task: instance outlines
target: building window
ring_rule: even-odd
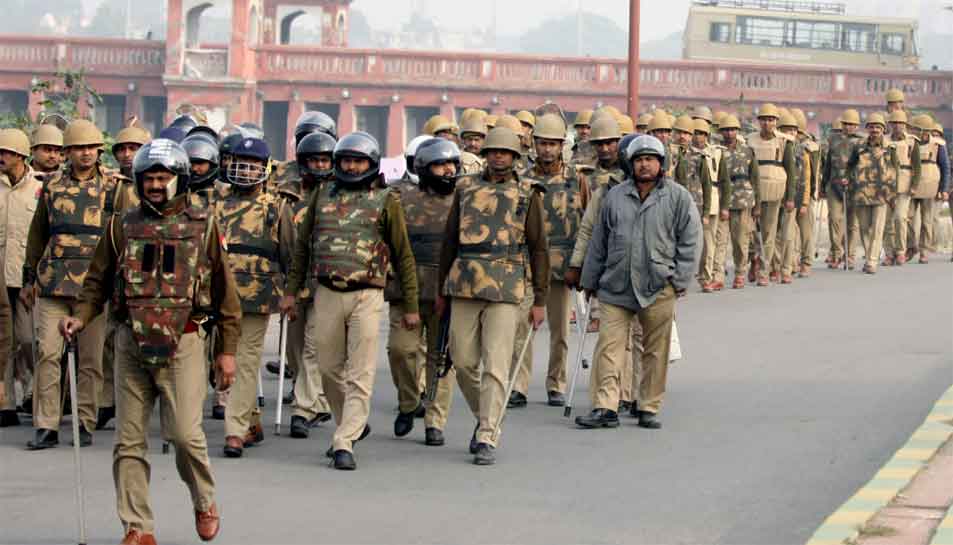
[[[905,42],[903,34],[895,33],[882,34],[882,41],[881,50],[883,54],[898,55],[903,55],[905,50]]]
[[[875,51],[875,41],[876,31],[874,25],[858,24],[844,24],[842,32],[842,38],[843,48],[845,51],[870,53]]]
[[[813,49],[840,49],[840,25],[836,23],[807,21],[796,21],[794,35],[794,46]]]
[[[728,23],[722,23],[716,22],[710,24],[710,41],[713,42],[727,43],[730,41],[731,31],[731,25]]]
[[[789,44],[787,26],[793,27],[793,21],[786,22],[780,19],[747,17],[739,17],[736,29],[736,43],[779,47]]]

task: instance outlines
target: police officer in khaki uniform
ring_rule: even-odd
[[[701,258],[696,277],[703,291],[713,291],[714,271],[706,271],[707,254],[714,254],[716,247],[717,222],[711,221],[708,212],[711,208],[712,192],[712,181],[711,172],[708,162],[707,150],[703,147],[695,147],[694,142],[695,121],[687,116],[681,116],[676,121],[675,128],[677,137],[679,153],[674,174],[674,181],[688,190],[696,206],[702,223],[703,235],[703,244],[701,248]]]
[[[780,270],[780,283],[790,285],[793,281],[793,274],[800,262],[799,233],[799,219],[808,215],[810,204],[812,167],[810,152],[798,139],[798,120],[791,112],[782,112],[778,124],[780,132],[794,143],[795,173],[794,208],[790,210],[785,209],[782,213],[782,219],[778,231],[781,245],[772,262],[772,270]]]
[[[791,215],[795,210],[794,195],[796,187],[796,170],[793,141],[779,134],[777,126],[780,115],[776,106],[767,102],[758,112],[759,132],[748,137],[747,144],[755,153],[758,162],[759,174],[759,203],[752,214],[760,223],[761,238],[763,242],[762,255],[764,262],[760,264],[757,280],[758,286],[767,286],[769,282],[769,271],[771,280],[780,282],[780,270],[771,270],[776,251],[781,251],[786,238],[790,235],[790,229],[784,231],[781,239],[777,237],[782,205],[786,214]]]
[[[215,220],[207,209],[194,207],[186,194],[190,162],[183,148],[170,140],[160,139],[146,145],[137,155],[133,168],[141,204],[129,209],[119,222],[113,222],[99,242],[73,316],[63,317],[58,327],[66,340],[75,337],[91,319],[101,314],[108,299],[117,303],[113,310],[118,321],[115,359],[119,411],[113,462],[118,514],[125,532],[124,545],[154,544],[154,519],[149,500],[150,467],[146,458],[149,421],[157,397],[160,401],[170,440],[175,444],[176,466],[190,493],[198,537],[207,542],[217,535],[220,525],[206,440],[202,427],[202,409],[207,389],[203,344],[199,330],[212,315],[219,332],[216,365],[217,382],[224,386],[234,380],[235,357],[240,331],[240,306],[233,278],[228,269]]]
[[[12,352],[13,340],[11,333],[13,330],[13,324],[11,303],[8,298],[6,290],[0,290],[0,406],[5,406],[8,402],[6,397],[7,393],[7,387],[5,377],[7,373],[7,366],[12,365],[10,357]],[[5,283],[2,267],[0,269],[0,282]]]
[[[498,446],[499,430],[497,426],[503,412],[518,321],[530,319],[536,329],[543,322],[550,278],[550,269],[542,200],[539,194],[542,189],[519,175],[513,168],[522,151],[518,134],[505,127],[498,127],[490,131],[483,152],[487,165],[482,174],[471,176],[458,183],[446,228],[446,235],[441,253],[439,279],[445,294],[451,298],[451,352],[459,383],[471,411],[478,420],[470,445],[475,465],[495,464],[494,450]],[[531,275],[535,302],[528,316],[520,312],[520,304],[527,296],[527,274]],[[447,303],[442,296],[434,309],[441,314]]]
[[[486,138],[487,130],[485,122],[485,116],[474,115],[464,121],[461,130],[461,138],[463,145],[461,157],[464,172],[469,173],[479,172],[483,167],[483,163],[480,157],[481,150]]]
[[[553,113],[540,117],[534,131],[536,162],[533,168],[521,173],[521,179],[546,189],[543,195],[544,220],[549,248],[551,278],[548,298],[545,302],[550,334],[550,346],[546,385],[548,404],[557,407],[565,405],[569,326],[570,313],[572,309],[571,288],[565,282],[564,276],[567,270],[581,219],[589,200],[589,190],[581,169],[564,163],[561,152],[567,129],[562,119]],[[514,348],[514,365],[520,364],[511,396],[507,403],[511,407],[525,406],[532,372],[532,347],[528,347],[521,363],[516,361],[529,333],[529,322],[522,322],[517,337],[517,343]]]
[[[815,253],[815,238],[818,234],[814,232],[818,209],[818,196],[819,192],[821,151],[812,134],[808,133],[807,119],[802,110],[796,108],[791,110],[797,121],[797,141],[808,154],[810,162],[810,170],[805,189],[809,190],[806,198],[807,208],[805,212],[798,211],[797,220],[797,234],[800,242],[795,248],[799,254],[799,260],[797,264],[798,276],[803,278],[810,276]]]
[[[400,284],[404,310],[403,325],[406,329],[416,329],[420,322],[415,261],[408,237],[403,211],[398,200],[389,188],[380,186],[380,144],[368,133],[355,132],[337,141],[334,152],[334,179],[321,186],[313,196],[298,231],[293,263],[288,277],[287,292],[281,304],[282,312],[287,314],[295,304],[295,297],[310,276],[317,284],[314,300],[312,333],[316,339],[323,384],[337,427],[326,455],[332,458],[335,469],[355,470],[356,463],[353,453],[354,444],[371,433],[367,423],[376,365],[380,320],[384,302],[383,292],[391,262]]]
[[[31,151],[31,165],[35,171],[42,173],[52,173],[59,169],[63,161],[63,132],[53,124],[41,124],[35,128],[31,137],[32,144]]]
[[[828,204],[831,253],[828,268],[839,269],[846,258],[849,267],[853,267],[854,259],[860,238],[850,201],[844,196],[849,180],[848,162],[854,151],[863,141],[862,136],[856,132],[860,122],[859,112],[848,108],[840,117],[841,132],[832,134],[827,147],[827,152],[823,165],[823,173],[821,181],[821,198],[827,198]]]
[[[885,139],[886,121],[881,113],[873,113],[868,116],[866,126],[868,136],[864,143],[855,150],[848,165],[850,176],[850,199],[856,210],[866,261],[862,271],[868,274],[875,274],[879,263],[887,210],[886,203],[896,192],[899,169],[900,165],[896,147],[887,145]]]
[[[237,285],[242,307],[241,335],[238,351],[238,372],[235,385],[231,388],[225,411],[225,441],[224,452],[227,457],[238,458],[243,455],[243,449],[262,442],[264,438],[260,412],[256,402],[262,351],[270,316],[278,311],[278,304],[282,293],[283,277],[290,262],[294,244],[294,225],[290,206],[274,193],[265,190],[264,183],[268,178],[267,166],[270,160],[270,151],[263,139],[249,137],[242,140],[235,148],[226,175],[232,187],[216,202],[215,214],[228,250],[228,263]]]
[[[404,328],[403,317],[407,312],[399,285],[395,277],[389,280],[385,295],[390,304],[390,331],[388,345],[388,355],[392,376],[398,391],[399,413],[394,423],[394,434],[398,437],[406,436],[413,429],[415,416],[421,409],[417,373],[418,361],[425,360],[425,391],[434,398],[425,411],[425,444],[429,446],[442,446],[445,441],[443,433],[452,401],[452,385],[456,373],[452,366],[443,378],[438,378],[436,361],[441,328],[445,326],[450,317],[435,313],[434,307],[440,288],[438,274],[440,252],[460,165],[460,152],[454,143],[441,139],[432,138],[420,144],[415,153],[415,171],[419,179],[419,184],[403,183],[397,189],[406,220],[409,240],[414,255],[419,293],[420,326],[410,329]]]
[[[882,265],[887,266],[895,265],[902,266],[906,261],[910,198],[911,187],[919,187],[921,172],[921,159],[918,138],[906,132],[907,124],[907,114],[901,109],[894,109],[887,119],[890,130],[887,145],[895,148],[900,163],[895,197],[887,202],[887,217],[884,235],[884,245],[885,255]],[[888,91],[888,100],[892,97]],[[887,104],[895,104],[895,101]]]
[[[13,320],[12,359],[0,379],[4,381],[6,403],[0,404],[0,427],[18,425],[15,382],[22,386],[24,401],[28,401],[34,367],[32,342],[33,338],[33,318],[26,306],[18,302],[19,294],[22,284],[22,272],[29,225],[34,214],[45,177],[33,169],[27,162],[30,152],[29,138],[19,129],[2,129],[0,133],[0,266],[6,279],[5,292],[10,303]]]
[[[32,451],[58,445],[58,429],[61,416],[60,362],[65,344],[55,328],[60,319],[76,314],[76,300],[95,248],[113,214],[117,196],[118,174],[105,168],[100,162],[103,142],[102,132],[89,121],[81,119],[71,122],[64,134],[64,143],[69,163],[49,180],[44,187],[29,230],[20,299],[28,308],[33,306],[35,293],[39,295],[35,317],[37,321],[39,352],[34,381],[34,416],[35,438],[27,444]],[[91,445],[97,418],[96,400],[102,379],[103,315],[90,321],[78,339],[79,353],[77,387],[81,445]]]
[[[720,215],[721,220],[728,220],[729,224],[734,270],[733,289],[743,289],[745,285],[745,277],[749,263],[748,255],[750,236],[753,231],[752,211],[759,205],[759,165],[753,149],[738,139],[738,132],[741,128],[737,118],[730,114],[725,114],[721,121],[719,130],[724,148],[718,172],[718,180]]]
[[[595,149],[590,141],[591,131],[591,119],[594,112],[588,108],[577,113],[573,123],[573,127],[575,134],[575,141],[573,145],[572,152],[571,163],[574,164],[594,165],[597,159]]]
[[[911,185],[911,196],[908,241],[908,261],[919,251],[919,263],[924,264],[928,263],[928,255],[934,248],[934,226],[938,203],[944,201],[949,188],[949,178],[950,174],[948,157],[945,151],[946,143],[939,135],[934,134],[935,124],[928,114],[922,114],[915,117],[913,125],[920,130],[920,142],[921,176],[919,185]],[[943,131],[937,131],[940,135]]]
[[[707,293],[723,290],[725,286],[725,262],[729,240],[729,222],[720,218],[719,193],[717,183],[718,170],[723,152],[723,147],[709,143],[711,125],[700,115],[710,114],[706,107],[699,107],[703,110],[696,109],[692,145],[693,150],[701,153],[708,172],[710,184],[710,196],[707,207],[702,212],[704,240],[704,246],[700,266],[702,281],[702,290]]]
[[[311,302],[316,288],[313,282],[307,282],[304,288],[299,291],[296,305],[288,326],[287,354],[288,364],[294,371],[293,408],[290,425],[290,435],[294,438],[308,438],[310,427],[331,420],[331,410],[325,395],[318,363],[317,340],[313,337],[311,324],[315,318],[312,314]],[[303,137],[296,148],[297,170],[301,176],[299,180],[290,181],[280,186],[279,193],[287,199],[292,211],[296,228],[301,225],[313,195],[317,192],[322,184],[330,183],[333,176],[332,156],[336,140],[324,132],[316,132]]]

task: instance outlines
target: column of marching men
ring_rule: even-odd
[[[211,540],[220,526],[202,419],[209,384],[215,387],[210,416],[224,421],[223,454],[236,459],[264,440],[260,403],[262,355],[269,322],[275,314],[286,318],[286,374],[292,385],[277,403],[290,404],[290,437],[306,439],[315,427],[333,420],[335,428],[326,455],[335,469],[356,469],[355,446],[371,432],[368,422],[386,301],[390,309],[386,351],[399,405],[392,433],[404,438],[423,417],[425,446],[442,446],[456,382],[475,420],[468,449],[479,466],[495,463],[504,412],[528,406],[535,334],[543,322],[550,324],[544,400],[551,407],[567,404],[570,324],[578,318],[583,331],[598,332],[590,388],[592,411],[574,420],[583,429],[619,426],[619,414],[629,414],[642,428],[659,429],[676,300],[696,281],[703,293],[783,283],[811,276],[824,214],[830,236],[829,269],[853,269],[861,255],[863,273],[930,258],[937,214],[950,192],[950,158],[941,127],[928,115],[907,113],[900,90],[889,91],[886,111],[861,117],[855,109],[844,110],[825,141],[810,133],[804,112],[763,104],[751,120],[700,105],[677,117],[659,109],[633,119],[608,106],[578,113],[570,128],[557,106],[499,116],[468,108],[458,123],[435,115],[405,149],[406,173],[399,181],[382,179],[380,144],[366,132],[338,136],[333,119],[320,112],[305,112],[294,128],[295,160],[276,162],[258,126],[246,123],[216,133],[199,114],[180,115],[154,139],[134,121],[117,133],[111,151],[119,170],[104,166],[104,134],[89,121],[49,118],[28,135],[17,129],[0,130],[0,255],[12,312],[13,350],[3,369],[0,426],[20,425],[20,415],[31,415],[34,431],[28,450],[56,447],[65,403],[65,347],[78,347],[78,441],[85,447],[115,418],[114,472],[119,515],[129,543],[151,543],[154,525],[148,499],[148,420],[158,400],[162,439],[175,446],[176,464],[191,493],[199,536]]]

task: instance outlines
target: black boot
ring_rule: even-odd
[[[527,406],[527,397],[522,393],[515,391],[514,390],[511,394],[507,403],[507,408],[522,408]]]
[[[414,417],[417,418],[424,418],[426,414],[426,409],[423,403],[421,402],[417,407],[414,412]]]
[[[638,401],[632,401],[631,405],[629,409],[629,416],[636,418],[638,418],[640,414],[640,412],[638,406]]]
[[[639,417],[638,426],[648,429],[660,429],[662,426],[661,422],[657,419],[657,414],[645,411],[639,411]]]
[[[495,464],[495,460],[494,447],[493,447],[486,443],[479,443],[477,446],[473,463],[476,465],[491,465]]]
[[[270,373],[274,375],[278,375],[280,371],[280,362],[271,361],[266,363],[266,370]],[[291,379],[293,376],[291,369],[287,365],[285,366],[284,379]]]
[[[225,420],[225,405],[215,405],[212,409],[212,418],[216,420]]]
[[[340,470],[356,470],[356,462],[353,453],[342,449],[333,452],[333,468]]]
[[[32,415],[33,411],[33,400],[32,396],[30,397],[25,397],[20,405],[16,409],[18,413],[27,414]]]
[[[565,397],[563,393],[556,391],[549,391],[548,394],[548,405],[555,407],[563,407],[565,404]]]
[[[430,427],[425,428],[425,444],[428,446],[442,446],[445,444],[445,440],[443,432],[439,429]]]
[[[79,425],[79,441],[80,447],[87,447],[93,445],[93,437],[91,433],[85,429],[84,425]],[[75,440],[75,437],[71,443],[72,445]]]
[[[0,413],[0,428],[5,427],[19,426],[20,422],[16,410],[2,410]]]
[[[593,409],[589,415],[576,417],[575,422],[579,427],[588,429],[605,427],[606,428],[615,428],[619,426],[618,414],[614,411],[606,409]]]
[[[627,401],[620,401],[618,407],[618,413],[621,414],[630,410],[631,406],[631,402]]]
[[[477,436],[477,432],[479,428],[479,424],[477,424],[474,430],[469,443],[469,452],[472,454],[476,454],[478,445]]]
[[[396,437],[401,437],[405,436],[413,430],[415,410],[407,413],[399,412],[394,423],[394,433]]]
[[[115,406],[111,406],[109,407],[103,407],[98,409],[97,421],[96,426],[96,430],[104,430],[109,421],[115,418]]]
[[[309,438],[310,428],[307,418],[301,416],[293,415],[290,422],[290,436],[293,438]]]
[[[34,439],[27,443],[27,450],[40,450],[55,447],[58,443],[58,431],[40,428],[36,429]]]

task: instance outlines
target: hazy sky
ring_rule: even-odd
[[[368,17],[372,26],[384,30],[397,30],[415,6],[424,7],[441,25],[454,30],[464,30],[475,26],[484,28],[493,24],[493,5],[496,5],[496,24],[501,34],[518,35],[537,24],[538,20],[575,12],[580,5],[584,11],[595,13],[617,20],[624,29],[627,25],[629,0],[355,0],[353,5]],[[940,6],[950,4],[949,0],[842,0],[847,6],[848,14],[919,18],[921,29],[935,29],[950,28],[953,16],[949,11],[941,12]],[[642,0],[641,40],[650,40],[663,37],[683,28],[691,0]],[[88,10],[93,11],[101,0],[83,0]],[[211,0],[221,4],[230,3],[229,0]],[[295,0],[289,0],[281,5],[293,5]]]

